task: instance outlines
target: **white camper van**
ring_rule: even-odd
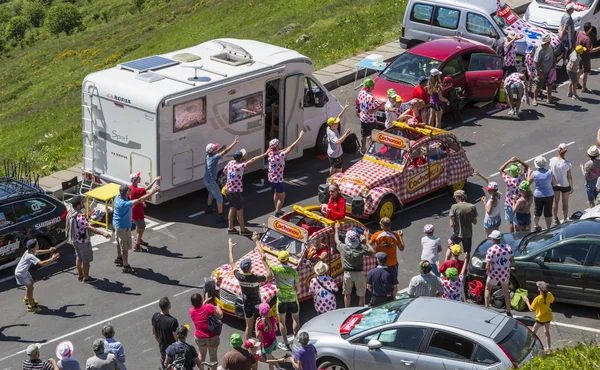
[[[185,49],[158,56],[153,56],[121,64],[115,67],[88,75],[82,83],[83,157],[84,178],[102,182],[127,183],[131,172],[141,171],[143,183],[149,183],[154,176],[161,175],[161,191],[152,198],[151,203],[157,204],[200,189],[205,170],[205,148],[208,143],[230,144],[237,134],[241,140],[234,150],[246,148],[249,158],[266,151],[270,139],[278,138],[284,147],[295,141],[301,129],[305,131],[302,143],[288,155],[288,159],[301,157],[304,149],[316,147],[319,152],[326,152],[326,119],[338,115],[342,108],[336,98],[327,91],[312,74],[314,66],[311,60],[295,51],[251,40],[218,39]],[[225,179],[221,170],[232,157],[233,150],[221,163],[218,181],[224,184]],[[245,171],[249,172],[263,168],[263,164],[258,162]]]

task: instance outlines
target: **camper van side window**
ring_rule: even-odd
[[[206,110],[206,96],[198,99],[180,104],[174,106],[173,133],[178,132],[193,127],[207,123]]]
[[[256,116],[263,114],[263,92],[259,92],[257,93],[233,100],[230,103],[229,115],[230,119],[230,124],[234,123]]]

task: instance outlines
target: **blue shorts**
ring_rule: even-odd
[[[501,217],[500,215],[495,217],[490,217],[484,220],[484,228],[489,230],[490,229],[498,229],[501,223]]]
[[[271,187],[274,191],[276,193],[284,193],[285,191],[285,182],[282,182],[278,183],[271,183]]]
[[[223,196],[220,189],[215,180],[207,180],[209,181],[204,181],[204,184],[208,192],[210,197],[214,198],[217,203],[223,203]]]
[[[529,213],[516,213],[514,219],[514,224],[518,226],[526,226],[531,225],[531,214]]]
[[[586,181],[585,187],[587,198],[589,202],[595,202],[598,193],[596,189],[596,181]]]
[[[514,214],[512,206],[505,205],[505,220],[511,223],[512,223],[514,218]]]

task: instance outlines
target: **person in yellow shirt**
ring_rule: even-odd
[[[530,311],[536,311],[536,321],[533,327],[533,331],[535,334],[540,327],[544,327],[544,333],[546,337],[548,346],[547,345],[546,351],[550,353],[551,349],[550,324],[553,318],[550,306],[554,301],[554,297],[551,292],[548,291],[548,283],[539,280],[536,284],[540,294],[530,303],[529,299],[526,296],[524,299]]]

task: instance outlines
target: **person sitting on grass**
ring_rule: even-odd
[[[43,309],[37,305],[38,301],[34,299],[33,295],[34,285],[34,281],[29,271],[29,269],[32,265],[43,266],[47,265],[61,257],[59,253],[54,253],[56,249],[53,247],[47,250],[39,250],[39,242],[35,239],[29,239],[26,244],[27,251],[24,253],[19,261],[15,270],[15,277],[17,284],[26,287],[26,296],[22,299],[27,305],[27,311],[38,313]],[[52,258],[42,261],[35,255],[48,254],[52,252]]]

